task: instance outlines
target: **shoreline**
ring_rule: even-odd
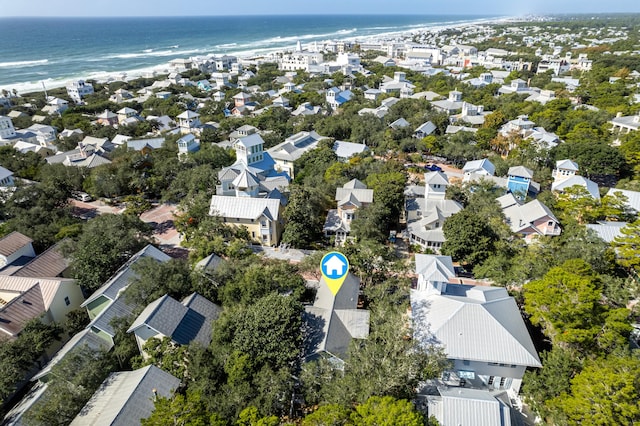
[[[169,61],[161,64],[124,70],[108,71],[90,71],[65,77],[49,78],[36,81],[29,81],[0,85],[0,90],[17,90],[19,96],[27,96],[31,94],[44,92],[43,83],[47,90],[65,87],[70,82],[81,80],[94,80],[101,84],[113,81],[128,81],[139,78],[151,73],[164,74],[169,72]],[[522,21],[524,17],[505,16],[456,21],[440,22],[432,24],[424,24],[416,25],[415,28],[384,32],[372,35],[331,38],[322,40],[343,41],[382,41],[401,40],[405,41],[416,35],[441,32],[445,30],[462,28],[481,25],[496,25],[501,23]],[[294,49],[297,39],[304,39],[310,37],[304,34],[294,40],[293,36],[291,46],[266,47],[253,50],[247,49],[232,51],[227,50],[199,55],[183,56],[175,56],[179,58],[202,57],[218,55],[227,55],[236,56],[241,59],[264,56],[271,53],[288,51]]]

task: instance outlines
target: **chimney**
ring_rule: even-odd
[[[155,402],[157,401],[158,393],[157,395],[157,390],[158,389],[154,388],[152,390],[153,397],[153,401]]]
[[[622,117],[622,112],[619,112],[616,114],[616,118],[618,118]]]

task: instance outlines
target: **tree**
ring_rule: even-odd
[[[468,209],[463,210],[451,216],[444,222],[443,231],[446,240],[442,246],[442,253],[451,256],[455,259],[469,265],[475,265],[480,263],[488,257],[493,251],[498,237],[494,231],[484,218]]]
[[[615,248],[618,255],[618,262],[624,267],[632,269],[637,269],[640,265],[640,220],[636,220],[635,222],[629,224],[621,229],[621,234],[614,239],[612,246]]]
[[[135,216],[127,215],[120,215],[106,214],[94,218],[86,224],[77,242],[71,255],[73,268],[78,284],[92,291],[96,289],[133,255],[149,243],[150,227]]]
[[[295,247],[300,248],[310,248],[313,244],[322,239],[322,230],[324,222],[324,218],[322,213],[326,210],[327,200],[323,193],[316,188],[308,187],[300,185],[292,185],[290,188],[290,195],[284,213],[286,224],[282,239],[283,242],[291,244]]]
[[[581,363],[577,356],[577,354],[572,351],[555,346],[551,351],[546,351],[541,354],[541,358],[542,368],[534,370],[528,370],[525,374],[522,390],[529,404],[544,418],[554,415],[554,409],[549,405],[554,398],[562,394],[570,392],[570,384],[572,379],[581,371],[582,367]]]
[[[90,349],[86,346],[74,350],[61,359],[59,363],[52,367],[51,371],[48,375],[48,386],[44,394],[26,414],[27,424],[65,425],[71,422],[111,371],[115,369],[113,361],[107,353]]]
[[[125,296],[128,302],[133,303],[138,306],[145,306],[166,294],[177,300],[181,300],[193,291],[193,284],[191,276],[191,272],[187,262],[181,259],[171,259],[166,262],[160,262],[153,258],[142,258],[132,267],[135,273],[135,277],[131,281],[125,292]]]
[[[169,398],[159,397],[155,403],[155,407],[150,417],[141,420],[141,426],[173,426],[177,425],[192,426],[226,426],[227,422],[222,420],[217,414],[210,414],[198,393],[187,390],[186,394],[177,394]]]
[[[605,359],[599,359],[587,362],[582,372],[571,380],[571,394],[565,393],[552,400],[552,405],[565,413],[568,425],[582,425],[586,424],[613,425],[634,424],[640,421],[640,377],[638,373],[640,369],[640,359],[632,356],[626,357],[611,356]]]
[[[305,416],[301,424],[303,426],[342,426],[347,425],[352,411],[340,404],[328,404],[319,407],[317,410],[312,413]]]
[[[411,426],[423,426],[425,422],[424,416],[419,412],[415,408],[411,402],[402,399],[398,400],[388,396],[381,397],[377,396],[373,396],[367,400],[364,404],[356,406],[355,411],[351,416],[354,426],[396,425]]]
[[[532,324],[541,326],[554,345],[586,349],[592,346],[602,318],[603,308],[600,304],[600,283],[598,278],[593,272],[590,266],[583,261],[578,259],[566,261],[562,266],[553,268],[540,280],[533,281],[524,285],[525,311],[529,314]]]
[[[213,333],[212,346],[220,345],[250,356],[256,369],[264,365],[270,365],[274,370],[291,367],[298,360],[301,344],[301,314],[302,306],[294,297],[275,294],[271,294],[257,300],[254,304],[225,311],[213,325]]]

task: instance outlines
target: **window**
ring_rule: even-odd
[[[488,380],[488,384],[489,386],[493,385],[494,380],[495,378],[494,376],[490,376]]]
[[[470,361],[468,360],[463,360],[463,365],[468,365],[466,366],[470,365]]]
[[[71,305],[70,304],[70,300],[69,297],[65,297],[64,299],[66,307],[67,306]]]
[[[504,377],[503,376],[500,380],[500,385],[499,383],[500,388],[503,388],[505,384],[506,378]]]
[[[549,221],[548,224],[549,227],[553,227],[554,226],[554,222],[553,221]]]
[[[267,228],[268,226],[268,222],[266,220],[262,220],[261,223],[261,227],[263,228]]]

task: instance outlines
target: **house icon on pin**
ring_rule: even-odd
[[[324,271],[327,276],[331,278],[338,278],[344,275],[347,264],[337,254],[332,256],[323,263]]]

